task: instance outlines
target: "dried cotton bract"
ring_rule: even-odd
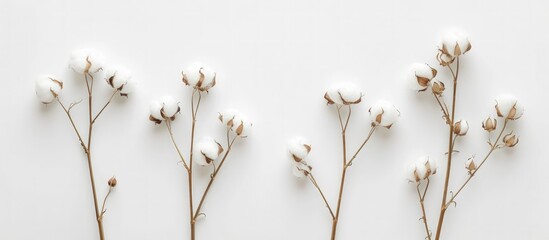
[[[101,70],[103,66],[102,56],[93,50],[89,49],[81,49],[73,52],[70,56],[69,63],[69,67],[74,71],[81,74],[90,73],[95,73]]]
[[[171,96],[166,96],[159,101],[155,101],[151,102],[150,107],[150,114],[149,119],[157,124],[161,124],[163,120],[171,120],[171,121],[175,120],[175,114],[180,112],[179,102],[175,98]]]
[[[210,137],[205,137],[197,142],[194,147],[193,152],[194,161],[200,165],[205,166],[211,164],[224,150],[222,146],[216,141]]]
[[[54,101],[58,96],[63,88],[63,82],[54,78],[55,77],[45,76],[41,76],[36,80],[35,85],[36,83],[35,88],[36,94],[40,101],[45,104],[48,104]]]
[[[206,66],[200,63],[194,63],[188,68],[182,72],[182,80],[185,85],[190,86],[200,91],[207,91],[211,88],[215,86],[216,82],[216,74],[213,70]]]
[[[363,95],[360,89],[353,84],[349,83],[341,83],[343,84],[338,84],[331,87],[325,93],[324,97],[327,101],[327,104],[346,105],[356,104],[361,102],[361,99]]]
[[[239,113],[236,110],[230,109],[224,111],[219,113],[219,115],[218,119],[232,131],[236,134],[241,137],[247,137],[250,129],[252,127],[252,123],[247,119],[247,117]]]
[[[511,95],[500,95],[495,99],[496,103],[495,107],[497,112],[497,115],[506,119],[513,120],[519,119],[519,118],[523,115],[524,109],[523,105],[519,102],[517,98]]]
[[[370,117],[373,126],[380,126],[384,127],[388,129],[394,124],[400,115],[400,113],[397,109],[392,103],[386,101],[380,100],[369,109]]]

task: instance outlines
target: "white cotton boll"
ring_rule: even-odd
[[[36,80],[35,84],[35,88],[36,94],[40,101],[45,104],[51,103],[60,93],[63,87],[63,83],[53,77],[47,76],[41,76]]]
[[[355,85],[351,83],[340,83],[334,85],[327,90],[324,97],[328,102],[328,104],[347,105],[360,103],[361,99],[363,95],[361,90]]]
[[[239,136],[242,137],[247,137],[249,134],[250,128],[252,127],[252,123],[244,116],[240,114],[239,114],[235,116],[233,120],[234,124],[231,129],[233,131]]]
[[[291,139],[288,143],[288,150],[294,162],[300,162],[304,160],[308,155],[311,150],[311,145],[305,139],[300,137],[298,137]]]
[[[469,126],[467,121],[462,119],[461,119],[457,121],[456,121],[454,125],[454,134],[458,135],[459,136],[464,136],[468,132]]]
[[[163,118],[161,112],[163,105],[161,101],[152,101],[150,104],[150,120],[153,121],[157,122],[157,123],[162,121]]]
[[[436,76],[437,72],[435,69],[424,63],[414,63],[410,68],[407,75],[408,82],[412,83],[413,89],[417,91],[425,91],[429,86],[430,81]]]
[[[426,173],[425,177],[429,177],[431,175],[436,174],[438,164],[436,160],[434,160],[427,156],[422,156],[417,160],[418,164],[420,164],[424,165],[426,170]]]
[[[219,113],[219,120],[225,125],[229,127],[232,127],[234,124],[233,120],[235,116],[237,113],[237,111],[233,109],[227,109]]]
[[[373,124],[377,126],[378,125],[385,127],[389,129],[397,120],[400,115],[400,113],[392,103],[386,101],[380,100],[369,109],[370,114],[370,118]]]
[[[299,162],[301,163],[294,163],[292,167],[293,169],[293,174],[298,178],[303,178],[309,175],[312,170],[311,166],[304,162]]]
[[[132,76],[132,72],[130,70],[120,67],[113,68],[115,67],[111,68],[108,68],[105,72],[107,83],[113,88],[118,89],[122,87],[131,80]]]
[[[417,161],[415,165],[415,172],[421,181],[422,180],[428,178],[427,171],[428,173],[426,165],[420,161]]]
[[[179,106],[179,101],[175,98],[171,96],[166,96],[161,99],[161,100],[163,104],[162,112],[165,119],[174,117],[176,113],[178,113],[180,109]]]
[[[193,161],[200,165],[205,166],[211,164],[214,160],[218,158],[223,151],[223,149],[220,144],[210,137],[205,137],[195,143],[193,151]]]
[[[201,91],[207,91],[211,88],[216,85],[216,73],[211,68],[200,63],[197,62],[190,65],[187,69],[183,71],[183,82],[187,85],[189,85]]]
[[[500,95],[495,99],[496,103],[495,109],[496,107],[497,114],[499,117],[503,117],[510,120],[515,120],[519,118],[523,115],[524,109],[522,103],[518,101],[518,100],[515,96],[509,95]]]
[[[69,63],[69,67],[74,71],[78,73],[85,73],[86,71],[90,73],[94,73],[98,71],[102,68],[103,60],[101,55],[91,49],[81,49],[72,52],[70,56]]]
[[[459,56],[465,53],[471,49],[471,45],[469,41],[468,36],[462,32],[455,31],[451,32],[447,32],[441,40],[438,47],[442,51],[444,55],[447,55],[447,59],[450,59],[450,61],[446,61],[451,63],[451,58]]]

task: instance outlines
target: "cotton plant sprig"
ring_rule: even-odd
[[[337,227],[339,220],[346,174],[348,169],[374,133],[379,127],[390,129],[399,117],[400,113],[393,104],[385,101],[380,101],[373,105],[369,110],[369,114],[371,122],[371,127],[369,132],[360,146],[352,156],[348,155],[347,146],[347,128],[349,124],[353,105],[359,104],[362,100],[363,94],[357,87],[351,84],[340,84],[329,88],[324,97],[328,105],[334,106],[337,110],[341,131],[343,155],[342,158],[342,170],[338,198],[334,209],[328,201],[312,172],[312,166],[305,160],[312,149],[311,144],[303,138],[299,137],[290,140],[288,144],[288,149],[293,166],[292,170],[294,175],[299,178],[307,178],[319,192],[322,199],[328,208],[332,221],[331,239],[336,240]]]
[[[448,127],[448,147],[446,152],[447,158],[445,169],[445,177],[442,194],[442,199],[434,239],[440,240],[446,211],[449,207],[456,204],[456,198],[484,164],[494,151],[504,148],[514,147],[520,139],[512,131],[508,131],[509,124],[522,116],[524,109],[516,97],[509,95],[498,96],[495,100],[495,114],[499,119],[489,116],[482,123],[482,128],[488,132],[488,152],[479,163],[475,161],[475,154],[464,162],[468,176],[456,191],[449,191],[450,176],[454,153],[456,153],[455,146],[457,137],[464,137],[469,129],[469,124],[466,120],[457,118],[456,109],[457,102],[456,100],[460,69],[460,58],[472,48],[467,36],[462,33],[450,33],[443,38],[438,47],[436,58],[441,67],[446,69],[450,72],[452,77],[449,81],[453,87],[451,97],[451,106],[447,105],[445,99],[445,84],[437,79],[437,70],[429,65],[420,63],[413,64],[409,73],[409,77],[416,85],[418,92],[432,94],[442,112],[444,122]],[[422,220],[426,233],[426,240],[433,238],[427,219],[424,203],[428,190],[431,176],[437,173],[437,162],[427,157],[422,157],[410,166],[409,181],[415,183],[422,212]],[[494,130],[496,138],[492,140]]]
[[[131,72],[123,68],[118,68],[106,67],[106,71],[102,71],[104,67],[101,55],[92,50],[85,49],[72,52],[69,62],[69,67],[75,72],[81,76],[77,81],[84,81],[87,92],[87,106],[88,108],[86,121],[88,125],[87,131],[87,135],[83,135],[76,125],[78,125],[71,111],[75,107],[83,100],[73,101],[68,105],[62,101],[60,96],[65,83],[57,78],[50,76],[40,76],[36,82],[36,94],[38,99],[45,105],[58,103],[65,113],[76,135],[86,157],[89,173],[96,219],[98,228],[99,236],[101,240],[105,239],[103,223],[103,218],[106,212],[105,205],[110,194],[117,184],[116,178],[112,177],[107,183],[109,188],[108,192],[103,199],[102,207],[99,208],[99,199],[96,188],[92,158],[92,133],[99,117],[107,108],[115,96],[119,95],[125,97],[132,91]],[[112,88],[112,93],[108,99],[103,104],[101,109],[95,114],[93,97],[95,83],[100,76],[102,72],[105,72],[104,77],[106,82],[105,86]]]
[[[180,101],[173,97],[169,96],[164,97],[157,101],[153,101],[150,106],[150,114],[149,119],[156,124],[160,124],[164,123],[167,129],[174,147],[186,171],[188,180],[188,199],[190,230],[190,239],[195,240],[195,227],[198,219],[205,214],[201,211],[207,195],[213,183],[231,151],[233,145],[237,139],[247,137],[252,125],[247,117],[235,110],[229,109],[219,113],[218,119],[226,129],[226,145],[223,147],[221,143],[211,137],[206,136],[201,138],[195,142],[195,130],[198,112],[203,94],[208,93],[208,91],[216,85],[216,73],[208,67],[198,63],[191,65],[188,69],[182,72],[182,80],[185,85],[193,88],[190,101],[191,109],[191,131],[190,142],[187,161],[179,146],[176,142],[172,128],[172,124],[181,112]],[[200,196],[197,208],[194,207],[195,200],[193,196],[193,166],[195,163],[203,167],[211,166],[212,170],[209,181],[204,191]],[[217,160],[220,156],[222,160]]]

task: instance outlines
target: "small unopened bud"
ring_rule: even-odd
[[[505,146],[509,147],[513,147],[518,144],[519,140],[519,139],[515,134],[511,133],[510,133],[506,135],[505,135],[503,139]]]
[[[454,134],[458,135],[459,136],[463,136],[467,133],[469,128],[468,123],[467,121],[463,120],[458,120],[454,125]]]
[[[475,171],[477,167],[474,161],[474,157],[472,157],[468,159],[465,164],[465,167],[468,171],[470,175],[473,171]]]
[[[443,93],[445,89],[445,86],[443,82],[439,81],[434,79],[434,80],[431,81],[432,92],[436,95],[441,96]]]
[[[482,125],[483,129],[484,129],[489,132],[494,131],[497,127],[497,120],[494,118],[489,117],[483,121]]]
[[[116,187],[117,183],[117,180],[114,176],[112,177],[108,180],[108,185],[111,187]]]

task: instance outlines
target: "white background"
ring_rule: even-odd
[[[549,212],[548,198],[549,164],[544,148],[547,144],[546,112],[549,107],[542,93],[548,88],[549,18],[547,1],[375,1],[227,1],[181,1],[137,3],[133,1],[12,1],[0,2],[0,73],[1,78],[0,195],[0,239],[98,239],[85,158],[66,117],[58,105],[42,106],[34,95],[34,81],[40,74],[52,74],[66,82],[62,100],[68,102],[85,98],[83,80],[68,69],[66,63],[71,50],[88,47],[101,51],[110,62],[131,68],[140,88],[127,99],[117,98],[100,119],[94,133],[94,164],[100,197],[107,192],[106,180],[114,174],[120,181],[108,204],[105,225],[107,239],[188,239],[188,223],[186,178],[164,126],[156,126],[148,120],[148,102],[168,94],[176,96],[183,104],[183,114],[173,123],[180,145],[188,146],[190,89],[182,85],[180,73],[183,67],[198,59],[218,71],[218,85],[203,100],[197,131],[199,136],[209,135],[222,139],[223,128],[216,119],[217,112],[228,107],[238,108],[254,121],[254,130],[249,138],[238,142],[214,185],[203,210],[208,216],[197,223],[197,239],[316,239],[328,239],[332,220],[312,184],[294,179],[286,152],[286,141],[297,134],[309,138],[313,146],[310,163],[331,204],[335,206],[340,172],[341,143],[335,111],[326,105],[322,96],[327,86],[338,81],[352,81],[365,92],[364,102],[355,107],[349,131],[349,151],[355,150],[369,129],[367,108],[378,99],[390,100],[401,110],[402,116],[390,131],[378,131],[348,173],[338,235],[340,239],[424,239],[415,187],[404,179],[407,166],[422,154],[442,161],[448,135],[434,100],[428,94],[417,94],[406,87],[402,75],[411,62],[426,62],[435,66],[436,41],[448,29],[459,28],[469,33],[473,49],[462,58],[457,113],[471,123],[469,134],[458,142],[450,190],[455,188],[466,178],[463,162],[474,153],[481,157],[487,152],[486,135],[479,122],[493,113],[494,97],[501,93],[513,93],[527,106],[524,117],[511,126],[522,139],[516,148],[495,153],[458,199],[458,205],[447,212],[443,239],[549,239],[546,217]],[[444,174],[435,175],[426,201],[430,226],[435,228]],[[107,99],[110,89],[98,78],[97,107]],[[202,191],[209,168],[197,172],[197,194]],[[85,103],[74,110],[83,132],[85,127]],[[448,82],[448,72],[442,69],[440,79]]]

